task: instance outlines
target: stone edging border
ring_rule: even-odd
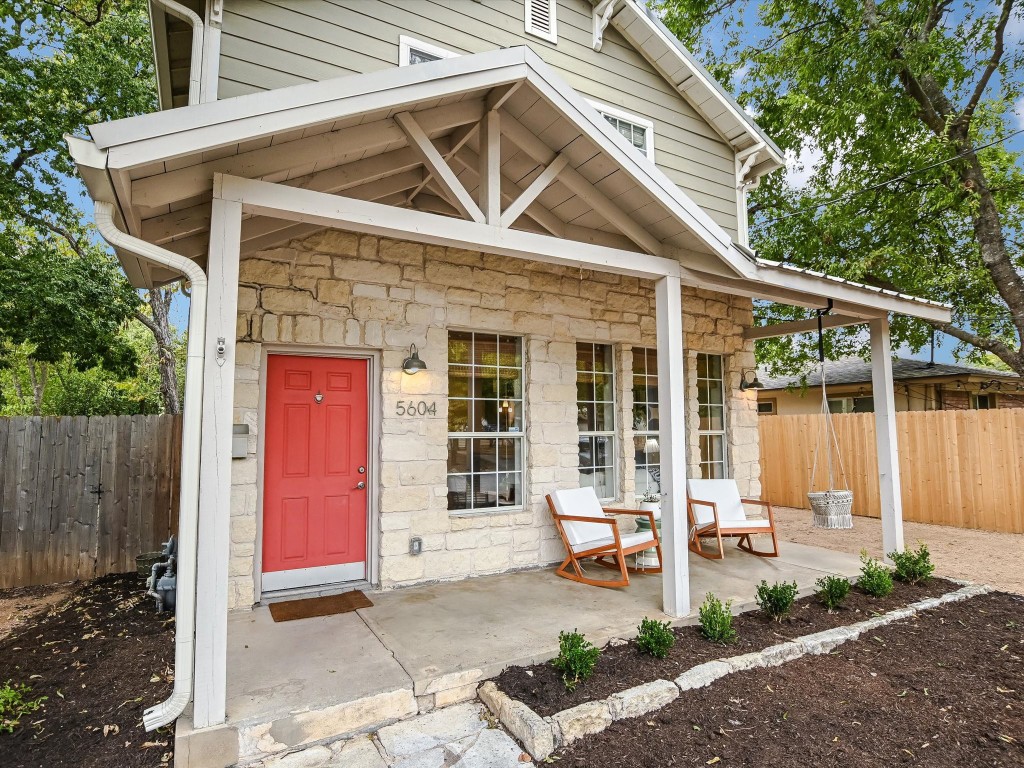
[[[805,655],[827,654],[841,644],[856,639],[863,633],[947,603],[960,601],[992,591],[988,585],[969,585],[937,597],[929,598],[860,622],[807,635],[754,652],[703,663],[688,670],[674,680],[658,680],[625,690],[598,701],[587,702],[544,718],[525,704],[501,692],[493,681],[487,681],[478,688],[477,695],[510,733],[517,738],[535,760],[544,760],[559,746],[568,745],[585,736],[602,732],[615,721],[639,716],[663,708],[679,696],[680,692],[703,687],[731,673],[758,668],[777,666]]]

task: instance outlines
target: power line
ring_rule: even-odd
[[[892,184],[903,181],[916,174],[941,166],[1004,142],[1024,132],[1024,127],[1001,138],[978,147],[966,150],[949,158],[909,171],[885,181],[874,184],[861,190],[837,197],[828,199],[761,223],[766,226],[811,211],[848,200],[858,196]]]

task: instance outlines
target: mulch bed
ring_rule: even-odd
[[[831,615],[813,594],[797,601],[788,620],[778,624],[755,610],[735,617],[733,623],[739,638],[727,646],[711,643],[702,637],[698,625],[675,628],[676,643],[666,659],[658,660],[641,653],[633,642],[604,648],[592,677],[571,692],[567,692],[560,676],[549,663],[507,669],[496,678],[497,686],[512,698],[522,701],[544,717],[589,701],[600,700],[625,689],[658,679],[673,679],[694,666],[715,659],[756,651],[793,638],[861,621],[919,600],[955,591],[960,586],[944,579],[931,579],[926,584],[910,585],[897,582],[893,593],[885,598],[872,598],[854,588],[840,609]]]
[[[658,766],[769,766],[773,768],[913,766],[943,768],[1024,766],[1024,596],[991,593],[941,607],[876,630],[826,656],[809,656],[772,668],[751,670],[727,676],[706,688],[685,692],[668,707],[643,717],[615,722],[605,731],[557,752],[557,765],[626,768]]]
[[[63,765],[78,768],[149,768],[172,763],[173,731],[169,728],[147,734],[142,727],[142,710],[169,696],[173,683],[173,615],[155,613],[152,601],[144,596],[144,579],[133,573],[106,576],[78,586],[66,602],[22,625],[0,642],[0,681],[32,686],[29,698],[46,697],[42,709],[24,718],[12,734],[0,733],[0,763],[6,768],[55,768]]]

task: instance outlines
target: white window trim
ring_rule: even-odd
[[[557,44],[557,0],[539,0],[542,2],[546,1],[549,7],[550,31],[546,32],[536,29],[533,25],[532,11],[533,3],[538,0],[525,0],[525,13],[524,24],[526,33],[553,43]]]
[[[654,121],[606,104],[588,99],[589,103],[602,115],[608,115],[641,127],[645,129],[645,148],[643,152],[650,161],[654,163]],[[637,152],[637,147],[630,143],[609,124],[619,140],[631,149]]]
[[[703,464],[722,464],[723,477],[728,479],[731,473],[729,453],[730,449],[729,430],[729,392],[727,388],[728,373],[726,356],[718,353],[709,353],[697,352],[698,356],[702,354],[706,357],[718,357],[720,362],[721,379],[713,379],[709,377],[702,377],[706,381],[717,381],[721,383],[723,396],[722,409],[722,426],[721,430],[699,429],[699,393],[698,398],[697,435],[698,433],[697,463],[703,469]],[[699,443],[702,436],[722,436],[722,462],[704,461],[700,453],[700,447]],[[702,379],[697,373],[697,359],[694,357],[694,368],[695,380]]]
[[[429,43],[424,42],[405,35],[400,35],[399,40],[399,67],[409,66],[410,62],[410,54],[411,50],[421,51],[431,55],[436,56],[440,59],[448,59],[458,57],[460,54]]]
[[[511,438],[519,441],[522,460],[520,475],[521,498],[519,503],[515,505],[448,510],[449,517],[469,517],[520,512],[526,509],[528,467],[529,463],[529,442],[527,438],[527,401],[525,388],[527,364],[526,349],[526,339],[525,335],[495,331],[479,331],[453,326],[447,329],[448,333],[455,332],[468,333],[499,337],[505,335],[518,338],[522,345],[520,372],[523,388],[521,400],[523,410],[522,414],[523,426],[518,432],[448,432],[446,438],[446,448],[450,439],[494,439]],[[446,485],[449,478],[455,476],[471,478],[474,472],[467,473],[454,473],[446,472]],[[447,402],[453,399],[465,399],[472,402],[477,398],[452,398],[447,391],[445,397]],[[446,362],[446,374],[451,363]],[[470,363],[471,368],[476,364]]]
[[[619,416],[618,411],[616,363],[616,348],[614,344],[602,342],[577,341],[577,344],[588,344],[594,347],[604,346],[608,347],[611,353],[612,369],[607,373],[611,376],[612,408],[612,430],[579,430],[579,437],[605,437],[611,439],[611,467],[606,467],[612,471],[611,495],[606,497],[599,497],[601,501],[613,501],[618,498],[619,490],[619,474],[621,469],[622,453],[619,447],[618,438],[618,426]],[[580,373],[590,373],[580,370],[577,356],[576,373],[578,382]]]

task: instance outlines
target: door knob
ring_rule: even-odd
[[[357,485],[356,488],[357,490],[361,490],[365,489],[366,485],[365,482],[360,481]]]

